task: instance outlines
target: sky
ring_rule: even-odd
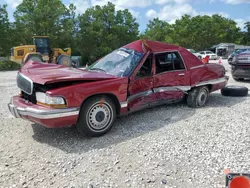
[[[182,15],[187,14],[192,16],[201,15],[206,15],[219,14],[225,17],[235,20],[240,28],[244,29],[244,24],[246,21],[250,21],[250,0],[61,0],[66,5],[73,3],[76,7],[77,13],[82,14],[88,8],[95,5],[105,5],[109,1],[116,5],[116,10],[129,9],[132,14],[137,20],[140,25],[140,30],[142,33],[145,29],[148,22],[153,19],[157,17],[162,20],[166,21],[170,23],[174,23],[176,19],[180,19]],[[7,3],[10,21],[13,21],[13,13],[15,10],[16,6],[22,2],[22,0],[0,0],[0,4]]]

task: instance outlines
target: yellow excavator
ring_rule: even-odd
[[[51,48],[50,45],[49,37],[47,36],[34,36],[33,39],[33,45],[26,45],[18,46],[11,48],[11,60],[21,64],[24,65],[27,61],[32,60],[43,62],[59,64],[63,64],[63,65],[75,67],[79,67],[79,61],[71,59],[71,48],[67,48],[63,49],[59,48]]]

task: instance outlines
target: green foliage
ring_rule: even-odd
[[[9,22],[7,10],[6,11],[7,6],[5,3],[4,5],[0,5],[0,56],[4,56],[10,52],[10,24]]]
[[[139,33],[138,29],[139,25],[136,23],[135,19],[127,9],[123,10],[115,11],[115,5],[109,2],[107,5],[102,6],[97,6],[87,9],[85,13],[79,16],[79,24],[80,30],[78,36],[78,44],[81,54],[85,57],[87,57],[87,60],[90,64],[99,58],[115,49],[132,41],[136,40]]]
[[[17,6],[14,16],[16,21],[16,28],[19,32],[20,42],[23,44],[32,44],[32,36],[36,35],[41,36],[49,36],[51,40],[52,47],[60,47],[62,48],[67,47],[71,47],[73,44],[74,31],[75,17],[75,12],[74,14],[75,7],[71,4],[68,9],[60,0],[24,0],[21,4]]]
[[[242,36],[240,30],[237,26],[236,22],[230,19],[225,18],[216,14],[211,16],[198,16],[192,17],[189,15],[184,15],[181,19],[177,20],[174,24],[170,25],[167,23],[158,19],[153,19],[155,20],[149,22],[145,34],[141,38],[148,38],[154,40],[158,40],[163,42],[172,43],[188,48],[192,48],[198,50],[202,50],[210,48],[213,45],[218,44],[224,42],[233,43],[237,43],[241,40]]]
[[[21,68],[21,65],[15,62],[8,60],[4,60],[6,61],[1,60],[0,63],[0,71],[9,70],[17,70]]]
[[[250,22],[246,22],[245,25],[245,27],[244,27],[246,30],[247,31],[242,33],[243,37],[242,39],[242,43],[246,45],[250,45]]]
[[[150,20],[145,31],[145,33],[140,36],[143,40],[144,39],[148,38],[152,40],[160,41],[168,43],[173,43],[172,34],[173,36],[173,29],[171,25],[164,21],[162,21],[157,18],[156,18],[151,21],[152,20]]]
[[[77,56],[82,55],[81,64],[92,63],[99,58],[115,49],[139,38],[155,40],[179,45],[188,48],[192,48],[198,50],[208,49],[213,45],[223,42],[229,42],[241,44],[250,45],[250,21],[245,24],[246,31],[241,31],[233,20],[218,15],[208,16],[198,16],[192,17],[188,15],[183,16],[173,24],[170,24],[157,18],[149,22],[145,31],[139,37],[139,25],[136,20],[127,9],[116,11],[115,5],[110,2],[103,6],[97,6],[87,9],[83,15],[76,15],[76,7],[72,4],[67,6],[63,4],[61,0],[23,0],[21,4],[17,6],[16,10],[14,14],[15,22],[9,23],[8,14],[6,10],[6,5],[0,5],[0,56],[9,56],[11,47],[20,45],[33,44],[32,36],[37,35],[46,35],[50,37],[51,41],[51,47],[57,47],[61,48],[72,47],[72,56]]]

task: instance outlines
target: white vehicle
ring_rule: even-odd
[[[200,59],[202,59],[202,55],[194,50],[195,49],[186,49],[189,51],[194,54],[194,55]]]
[[[218,56],[214,53],[211,51],[199,51],[201,52],[197,52],[201,54],[202,58],[206,58],[204,57],[209,56],[209,59],[212,60],[217,60],[218,58]]]

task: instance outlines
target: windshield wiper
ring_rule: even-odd
[[[106,72],[106,71],[100,68],[92,68],[89,70],[99,70],[105,72]]]

